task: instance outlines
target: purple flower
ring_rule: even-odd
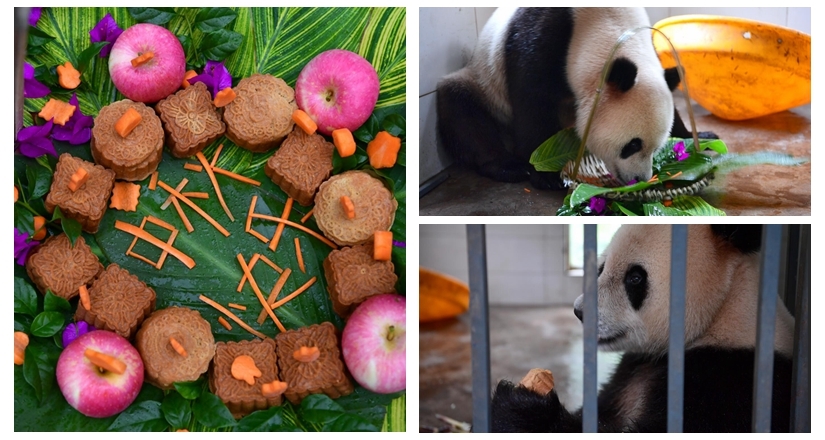
[[[29,234],[25,232],[21,232],[16,228],[14,228],[14,256],[17,264],[22,266],[24,265],[28,254],[31,249],[39,244],[39,241],[29,240]]]
[[[24,98],[40,98],[50,94],[50,89],[46,86],[35,79],[35,70],[33,66],[26,62],[24,65]]]
[[[205,68],[203,73],[188,80],[191,85],[197,82],[204,82],[210,90],[214,99],[215,95],[222,90],[232,86],[232,77],[223,62],[207,61]]]
[[[70,323],[64,330],[62,336],[63,347],[66,348],[69,344],[82,335],[89,332],[96,330],[96,328],[84,321],[80,321],[75,323]]]
[[[58,125],[54,126],[52,133],[52,138],[56,140],[65,141],[73,145],[83,144],[89,141],[91,137],[91,129],[94,120],[91,116],[83,115],[80,109],[77,97],[75,92],[68,103],[75,106],[76,110],[66,124],[62,126]]]
[[[108,12],[105,17],[98,22],[93,29],[89,31],[91,43],[96,43],[105,41],[111,44],[105,45],[100,51],[99,56],[103,58],[108,56],[114,43],[123,31],[117,24],[111,15]]]
[[[599,197],[592,197],[590,200],[589,207],[592,212],[596,214],[601,215],[605,212],[606,206],[606,199]]]
[[[637,183],[638,183],[637,179],[633,179],[631,180],[626,183],[627,186],[636,184]]]
[[[673,146],[673,150],[675,154],[677,161],[681,161],[686,159],[690,156],[686,151],[685,145],[683,141],[679,141]]]
[[[57,157],[52,141],[49,137],[53,127],[54,123],[50,120],[45,124],[41,126],[32,126],[21,129],[17,135],[17,141],[19,144],[19,152],[25,156],[35,158],[47,153]]]
[[[41,7],[32,7],[30,11],[29,20],[29,25],[33,27],[37,25],[37,23],[39,20],[41,15],[42,9]]]

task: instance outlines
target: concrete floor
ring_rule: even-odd
[[[531,368],[544,368],[553,372],[557,392],[562,403],[570,409],[578,408],[581,404],[582,380],[582,329],[580,321],[573,315],[572,305],[559,307],[516,307],[490,306],[491,374],[492,386],[503,378],[517,383]],[[450,432],[450,424],[436,418],[437,413],[461,422],[472,423],[472,381],[469,314],[465,313],[460,318],[420,325],[419,368],[419,427],[422,432]],[[620,356],[615,353],[599,353],[598,363],[600,383],[607,379]]]
[[[709,203],[731,215],[794,215],[811,216],[811,163],[795,167],[764,165],[746,167],[716,178],[702,194]],[[527,183],[500,183],[480,176],[471,171],[453,166],[447,169],[448,179],[420,200],[419,215],[554,215],[566,195],[563,191],[537,191]],[[810,105],[748,121],[728,121],[715,117],[698,105],[693,105],[697,125],[700,131],[713,131],[725,142],[731,153],[747,153],[763,151],[779,152],[810,159],[811,153],[811,141]],[[677,108],[688,126],[686,105],[682,96],[677,93],[675,99]]]

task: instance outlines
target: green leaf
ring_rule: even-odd
[[[284,408],[277,406],[264,410],[256,411],[249,415],[243,417],[233,429],[236,432],[300,432],[301,430],[293,423],[283,416]]]
[[[197,15],[195,19],[195,26],[204,33],[212,32],[223,28],[234,20],[238,16],[232,9],[224,7],[213,7],[215,8],[202,9]]]
[[[406,8],[369,8],[366,25],[362,33],[354,33],[358,38],[358,47],[355,51],[370,62],[378,74],[380,82],[380,92],[376,108],[384,108],[406,103]]]
[[[191,382],[177,382],[173,384],[175,388],[181,396],[188,400],[194,400],[198,398],[201,394],[204,388],[203,380],[198,380]]]
[[[382,426],[382,432],[406,432],[406,394],[403,394],[392,401],[387,409],[387,413]]]
[[[22,278],[14,277],[14,313],[18,313],[34,317],[37,313],[37,308],[38,302],[37,295],[33,287]]]
[[[69,302],[65,299],[61,297],[54,295],[51,290],[47,290],[44,301],[44,311],[48,312],[51,311],[63,313],[68,313],[72,311],[71,306]]]
[[[164,399],[161,406],[161,409],[166,420],[174,429],[179,429],[188,427],[192,417],[192,410],[189,401],[180,394],[176,392],[170,392]]]
[[[572,194],[570,200],[571,207],[589,201],[593,197],[617,190],[614,188],[597,187],[589,184],[579,184]]]
[[[696,181],[702,178],[711,172],[713,168],[713,159],[701,153],[693,153],[686,160],[668,163],[662,166],[659,172],[659,177],[663,180],[669,175],[675,175],[681,172],[682,174],[677,177],[676,180]]]
[[[49,192],[52,180],[52,173],[46,168],[38,164],[33,164],[26,167],[26,173],[28,185],[28,190],[29,198],[39,198]]]
[[[168,425],[163,415],[161,408],[161,403],[156,401],[145,401],[140,403],[131,405],[117,417],[108,429],[111,431],[121,431],[144,432],[158,431],[166,429]]]
[[[726,144],[721,140],[718,139],[714,140],[700,140],[700,150],[709,149],[716,152],[720,154],[727,154],[728,150]]]
[[[29,47],[37,47],[42,46],[46,44],[55,39],[55,37],[51,35],[36,27],[31,27],[30,25],[28,33],[28,43]]]
[[[194,416],[196,421],[209,428],[220,428],[233,426],[237,423],[229,410],[219,398],[210,392],[204,392],[199,398],[195,400],[193,407]]]
[[[15,313],[14,316],[14,331],[21,331],[26,333],[30,333],[30,327],[33,319],[32,316]]]
[[[144,23],[150,23],[158,25],[162,25],[167,23],[173,19],[175,15],[174,8],[146,8],[134,7],[132,8],[128,8],[130,15],[139,22]]]
[[[31,327],[31,332],[34,336],[45,337],[51,337],[63,328],[64,322],[64,317],[62,313],[53,311],[48,311],[38,314],[33,321]]]
[[[672,202],[673,207],[694,216],[726,216],[725,212],[712,206],[699,196],[687,195],[674,198]]]
[[[611,205],[611,210],[615,212],[615,211],[619,211],[625,215],[630,216],[635,216],[639,215],[624,206],[623,204],[614,201]]]
[[[387,132],[394,136],[399,137],[403,137],[405,134],[405,127],[406,123],[404,117],[400,115],[396,114],[391,114],[386,117],[382,122],[382,129]]]
[[[380,126],[374,112],[367,121],[359,128],[353,133],[354,138],[366,144],[373,140],[378,131]]]
[[[243,40],[243,36],[236,32],[224,29],[218,29],[218,30],[208,33],[203,39],[199,47],[200,51],[206,59],[216,61],[222,61],[239,48]]]
[[[62,214],[59,207],[55,207],[54,212],[52,218],[53,221],[59,219],[60,219],[63,232],[65,233],[70,240],[71,245],[73,246],[77,238],[81,235],[82,231],[82,226],[77,220],[65,217]]]
[[[401,146],[396,163],[401,166],[406,167],[406,142],[404,141]]]
[[[93,43],[78,56],[78,64],[77,69],[83,74],[85,74],[93,59],[98,56],[100,52],[107,44],[112,44],[107,41]]]
[[[644,211],[644,215],[649,216],[689,216],[690,214],[679,209],[674,207],[668,207],[664,206],[661,202],[650,202],[643,205]]]
[[[46,367],[40,360],[41,356],[38,356],[37,349],[32,346],[27,346],[25,350],[25,359],[22,367],[24,376],[26,381],[33,389],[38,401],[42,401],[43,393],[43,383],[45,380],[42,369]]]
[[[343,159],[338,152],[337,147],[333,153],[333,175],[338,174],[344,171],[349,170],[355,169],[358,164],[358,157],[354,154],[349,156]]]
[[[364,418],[354,414],[347,413],[343,407],[325,395],[321,394],[316,394],[305,397],[301,404],[301,412],[304,418],[311,423],[322,424],[323,430],[328,432],[355,431],[378,431],[377,427],[371,424]]]
[[[25,208],[21,205],[15,204],[14,209],[14,222],[15,226],[20,232],[24,232],[29,234],[29,236],[33,235],[34,231],[34,216],[29,210]]]
[[[530,162],[538,171],[553,172],[560,172],[568,162],[576,159],[580,146],[581,141],[578,137],[574,129],[567,129],[559,132],[543,143],[533,152],[530,158]]]

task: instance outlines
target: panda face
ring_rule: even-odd
[[[670,225],[625,225],[617,232],[600,261],[598,280],[598,340],[600,349],[611,351],[623,351],[653,353],[664,353],[668,347],[670,280]],[[694,341],[706,331],[725,300],[733,282],[732,274],[744,255],[723,245],[707,225],[689,225],[688,241],[688,272],[686,302],[686,343]],[[581,318],[583,295],[574,304],[575,314]]]

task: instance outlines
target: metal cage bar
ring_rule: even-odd
[[[811,432],[811,383],[810,379],[811,349],[810,294],[811,267],[810,252],[810,225],[802,225],[799,240],[799,264],[797,274],[795,312],[794,358],[792,383],[791,432]]]
[[[672,231],[671,248],[670,301],[668,365],[668,393],[667,416],[667,431],[681,433],[683,428],[684,361],[685,337],[685,303],[688,229],[686,225],[672,225]]]
[[[588,433],[597,432],[598,427],[597,398],[598,389],[597,374],[598,307],[597,302],[598,291],[597,280],[598,275],[597,262],[597,225],[584,225],[584,243],[583,314],[583,341],[584,355],[582,425],[583,432]]]
[[[472,374],[472,424],[473,432],[482,433],[490,432],[490,409],[491,387],[489,321],[487,270],[486,243],[485,225],[467,225],[468,260],[470,297],[471,331]]]

